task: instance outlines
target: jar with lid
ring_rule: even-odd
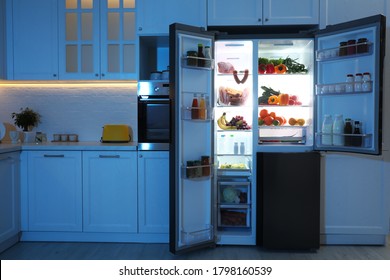
[[[198,55],[197,51],[187,51],[187,66],[197,66],[197,57]]]
[[[211,166],[210,165],[210,157],[208,156],[202,156],[201,158],[202,172],[202,176],[210,176],[211,172],[210,171]]]
[[[343,42],[345,41],[341,42],[340,41],[339,52],[339,56],[346,56],[347,54],[347,42]]]
[[[348,40],[347,44],[348,46],[347,51],[347,55],[352,55],[356,54],[356,40],[352,39],[350,40]]]
[[[362,91],[362,85],[363,77],[362,73],[358,73],[355,75],[354,86],[354,90],[355,92],[359,92]]]
[[[365,72],[364,74],[363,72],[363,76],[362,81],[363,81],[362,86],[362,91],[368,92],[372,90],[371,77],[370,73],[369,72]]]
[[[359,38],[357,42],[357,53],[364,53],[368,52],[368,46],[367,42],[368,42],[367,38]]]
[[[346,83],[346,92],[353,92],[354,90],[354,75],[352,74],[347,74]]]
[[[333,145],[339,146],[343,146],[344,144],[344,125],[343,116],[340,114],[336,114],[335,116],[335,120],[334,120],[332,132],[333,134]]]

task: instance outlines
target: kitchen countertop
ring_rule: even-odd
[[[138,142],[120,143],[106,143],[96,142],[90,141],[92,142],[47,142],[38,144],[34,143],[29,143],[13,144],[5,142],[6,143],[0,143],[0,153],[12,152],[17,151],[24,151],[47,150],[56,150],[83,151],[137,151]]]

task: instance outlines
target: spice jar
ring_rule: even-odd
[[[346,80],[346,92],[353,92],[354,90],[354,75],[352,74],[348,74]]]
[[[348,55],[352,55],[356,54],[356,40],[352,39],[353,40],[348,40],[347,46],[348,44],[347,53]]]
[[[372,90],[371,79],[370,73],[368,72],[364,72],[363,75],[362,82],[363,80],[362,87],[362,91],[368,92]]]
[[[359,92],[362,91],[362,81],[363,75],[361,73],[357,73],[355,76],[354,85],[354,90],[355,92]]]
[[[364,53],[368,52],[368,46],[367,42],[368,42],[367,38],[359,38],[357,42],[357,53]]]
[[[194,162],[192,161],[187,161],[186,176],[188,178],[194,178],[195,176],[195,169],[193,168],[194,164]]]
[[[198,54],[197,51],[187,51],[187,65],[190,66],[197,66],[197,58]]]
[[[210,176],[210,157],[208,156],[202,156],[201,159],[201,163],[203,167],[202,168],[202,176]]]
[[[339,51],[339,56],[346,56],[347,54],[347,42],[340,42]]]

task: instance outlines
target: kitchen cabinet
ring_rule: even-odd
[[[275,25],[314,25],[319,24],[319,0],[244,0],[239,2],[232,0],[208,0],[208,13],[207,26],[238,26]]]
[[[28,231],[50,231],[73,232],[81,232],[82,228],[82,185],[81,162],[81,151],[27,151],[27,178],[28,214]]]
[[[57,6],[59,1],[53,0],[39,0],[35,1],[25,0],[15,0],[8,3],[12,6],[12,17],[7,18],[8,22],[12,27],[13,31],[11,35],[13,38],[7,37],[13,41],[13,59],[8,68],[8,79],[21,80],[58,80],[58,48],[57,15]]]
[[[0,253],[20,240],[18,236],[20,229],[20,158],[20,152],[13,152],[11,153],[6,153],[0,154],[0,177],[1,179],[0,186]]]
[[[138,14],[137,30],[139,35],[156,35],[160,36],[163,35],[168,36],[169,32],[169,25],[175,22],[197,26],[206,27],[206,17],[207,13],[206,8],[206,0],[199,0],[195,1],[187,0],[167,0],[163,1],[147,0],[143,0],[138,2],[137,3],[137,16]]]
[[[0,1],[0,79],[5,79],[6,77],[6,34],[6,10],[5,1]]]
[[[325,183],[322,189],[322,211],[321,242],[327,244],[377,244],[382,245],[386,243],[386,238],[389,228],[389,215],[387,203],[389,190],[384,178],[386,173],[382,160],[374,157],[355,157],[347,155],[333,154],[327,154],[325,160]]]
[[[111,151],[85,151],[83,154],[83,232],[137,232],[137,152]]]
[[[138,206],[139,218],[138,225],[140,233],[164,233],[168,234],[169,230],[169,151],[140,151],[138,154],[138,196],[139,208]]]
[[[99,1],[83,0],[78,1],[70,0],[60,1],[59,12],[59,68],[60,78],[65,80],[72,79],[102,80],[111,79],[137,79],[137,53],[138,48],[135,27],[135,0],[104,0]]]

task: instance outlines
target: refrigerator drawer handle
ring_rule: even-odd
[[[99,155],[99,158],[120,158],[120,155]]]
[[[62,158],[65,156],[63,154],[59,154],[55,155],[56,154],[53,155],[45,154],[44,157],[49,158]]]

